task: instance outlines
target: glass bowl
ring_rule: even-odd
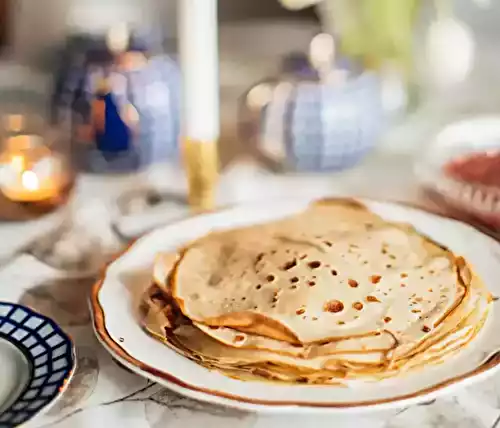
[[[433,198],[450,210],[462,216],[481,223],[495,230],[500,230],[500,115],[482,115],[462,118],[446,125],[431,140],[429,146],[418,159],[415,170],[418,179],[427,195]]]

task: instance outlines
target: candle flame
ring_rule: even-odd
[[[39,180],[36,174],[32,171],[28,170],[23,172],[21,178],[22,183],[23,187],[30,191],[36,191],[39,187]]]
[[[24,171],[25,167],[25,160],[23,156],[21,155],[14,155],[11,160],[11,164],[14,169],[18,172],[20,172]]]

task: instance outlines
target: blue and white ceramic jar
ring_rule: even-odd
[[[288,162],[299,170],[315,171],[344,169],[355,165],[373,148],[380,134],[383,119],[378,80],[375,75],[367,74],[348,80],[345,84],[338,86],[305,82],[298,83],[291,94],[291,99],[287,101],[285,116],[284,139]]]
[[[379,77],[372,73],[358,73],[344,69],[344,77],[341,82],[323,82],[303,64],[299,66],[299,72],[288,73],[278,80],[260,83],[252,88],[245,96],[243,123],[253,120],[253,131],[252,146],[261,154],[280,164],[287,170],[308,171],[312,172],[341,170],[353,166],[372,150],[384,129],[385,115],[382,100],[382,89]]]
[[[127,51],[114,55],[108,50],[104,39],[81,39],[69,45],[67,58],[59,75],[53,99],[53,119],[58,122],[70,123],[73,150],[78,163],[83,169],[99,172],[111,172],[135,170],[155,162],[177,161],[178,154],[180,87],[180,74],[176,61],[163,54],[151,55],[147,39],[133,37]]]

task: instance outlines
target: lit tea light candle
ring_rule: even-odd
[[[24,171],[21,175],[21,181],[23,186],[27,191],[34,192],[38,190],[39,190],[39,181],[37,175],[32,171]]]
[[[49,149],[43,146],[31,146],[33,138],[38,140],[39,136],[22,135],[9,138],[6,150],[1,156],[0,173],[0,189],[4,196],[15,202],[39,202],[56,198],[64,185],[61,162],[53,155]]]

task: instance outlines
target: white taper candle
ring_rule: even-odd
[[[182,136],[192,141],[205,142],[214,142],[218,140],[220,131],[219,104],[218,39],[217,8],[217,0],[178,0],[179,47],[183,81],[182,114]]]

